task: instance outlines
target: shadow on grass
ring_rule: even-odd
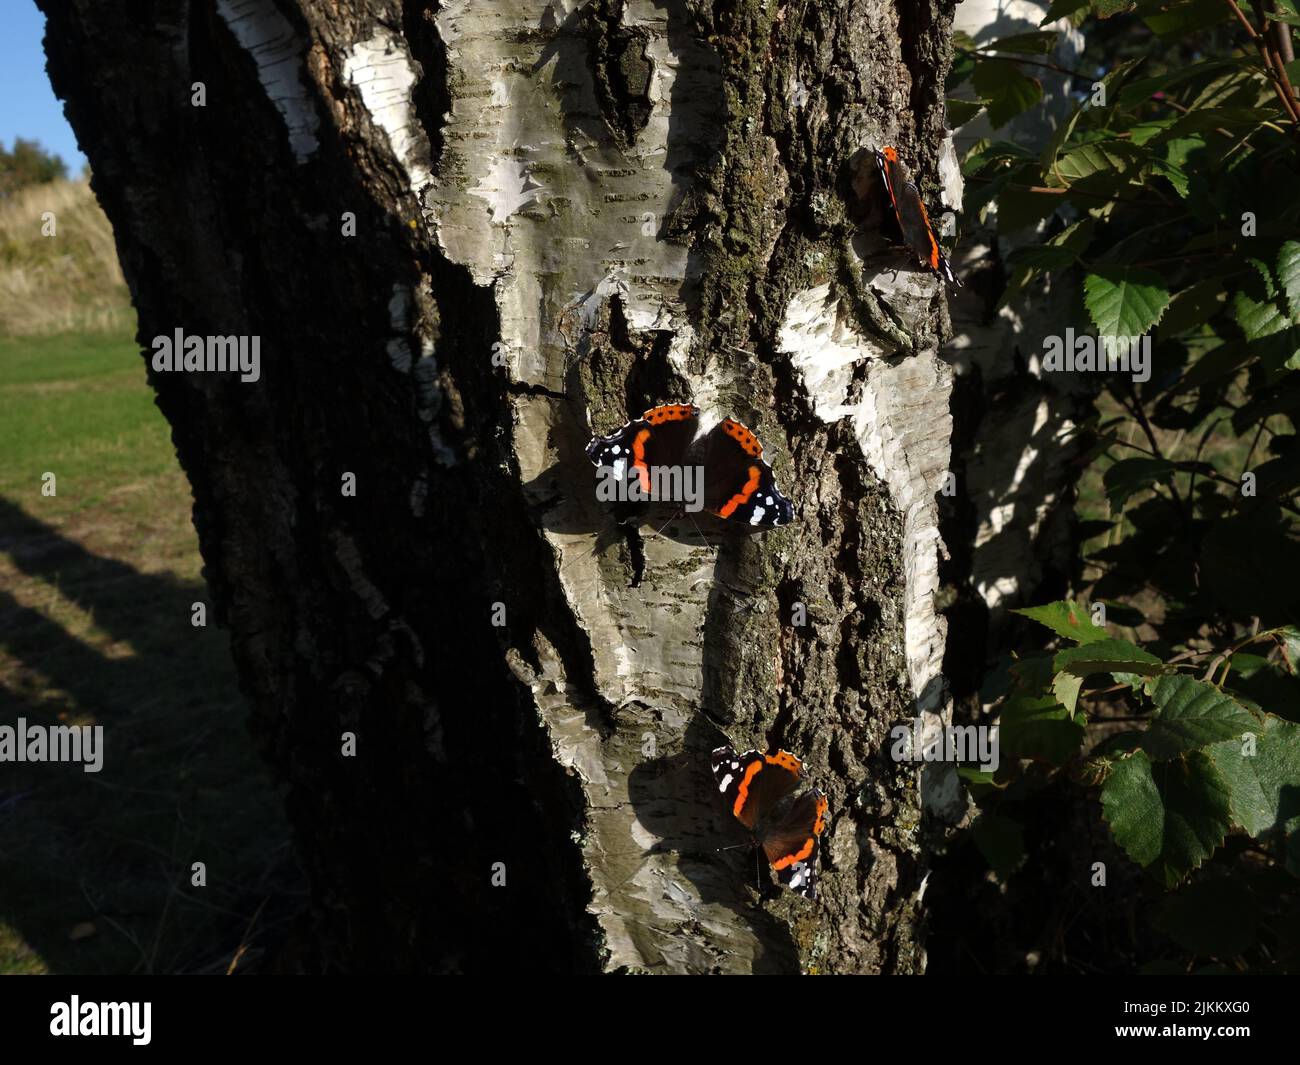
[[[0,589],[0,725],[102,724],[104,760],[100,773],[86,773],[80,764],[0,763],[0,918],[19,938],[0,936],[0,970],[85,973],[226,971],[238,951],[241,969],[260,966],[261,948],[305,901],[281,807],[245,730],[246,708],[238,690],[223,631],[191,626],[192,603],[206,600],[203,585],[140,572],[130,565],[92,552],[0,498],[0,548],[20,574],[12,591]],[[96,647],[35,605],[58,602],[66,613],[89,617]],[[192,885],[193,862],[206,864],[206,887]]]

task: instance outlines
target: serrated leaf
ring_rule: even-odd
[[[1288,310],[1293,323],[1300,325],[1300,241],[1286,241],[1279,251],[1277,266],[1277,277],[1286,298]]]
[[[1244,293],[1237,293],[1232,300],[1232,308],[1236,313],[1236,324],[1240,325],[1247,341],[1253,341],[1279,333],[1292,323],[1273,300],[1257,300]]]
[[[1209,382],[1230,376],[1235,376],[1242,366],[1252,358],[1252,350],[1246,342],[1232,341],[1218,346],[1202,355],[1184,374],[1172,391],[1178,393],[1186,392]]]
[[[1226,293],[1221,280],[1207,277],[1174,294],[1160,322],[1158,333],[1163,338],[1172,337],[1199,327],[1226,305]]]
[[[996,51],[1007,51],[1022,54],[1046,54],[1054,49],[1059,35],[1054,31],[1036,31],[1012,35],[991,41],[981,47],[987,50]]]
[[[1196,750],[1180,758],[1153,764],[1141,749],[1114,762],[1102,790],[1103,815],[1115,839],[1130,858],[1153,873],[1166,887],[1172,887],[1189,871],[1199,866],[1223,841],[1230,826],[1228,785],[1208,756]]]
[[[1157,709],[1152,716],[1151,725],[1143,735],[1141,747],[1155,760],[1166,760],[1184,752],[1236,737],[1256,727],[1256,720],[1232,698],[1213,686],[1183,674],[1161,676],[1152,689],[1151,696]]]
[[[1300,628],[1293,626],[1284,626],[1279,633],[1284,658],[1288,671],[1293,675],[1300,675]]]
[[[1106,630],[1093,624],[1087,610],[1071,599],[1035,607],[1019,608],[1012,611],[1040,623],[1059,635],[1081,644],[1087,644],[1108,639]]]
[[[1015,680],[1015,690],[1017,694],[1039,696],[1050,686],[1053,675],[1051,653],[1040,653],[1027,655],[1012,661],[1007,670]]]
[[[1191,33],[1217,23],[1231,17],[1230,9],[1220,0],[1186,0],[1165,10],[1145,15],[1143,19],[1152,31],[1159,36]]]
[[[1163,136],[1169,139],[1181,138],[1193,133],[1223,129],[1245,133],[1253,130],[1265,122],[1275,122],[1279,120],[1278,109],[1224,106],[1195,108],[1177,119]]]
[[[972,84],[979,97],[989,100],[988,119],[993,129],[999,128],[1016,116],[1038,103],[1042,96],[1041,82],[1022,73],[1014,60],[980,59],[972,76]]]
[[[1063,764],[1079,753],[1086,736],[1086,727],[1051,697],[1033,698],[1018,696],[1009,701],[1003,708],[999,718],[999,749],[1010,757],[1035,759],[1057,765]]]
[[[1159,321],[1170,300],[1170,294],[1163,277],[1148,270],[1129,267],[1112,267],[1091,272],[1084,278],[1085,306],[1100,336],[1142,336]]]
[[[955,98],[946,98],[946,104],[949,124],[951,128],[958,128],[972,119],[989,104],[987,100],[966,100]]]
[[[1064,671],[1081,678],[1100,673],[1114,673],[1119,672],[1141,676],[1157,676],[1166,668],[1160,659],[1125,640],[1109,638],[1108,639],[1058,651],[1053,659],[1053,668],[1059,673]]]
[[[1065,269],[1079,260],[1077,254],[1069,248],[1046,245],[1020,247],[1011,252],[1006,261],[1008,267],[1015,269],[1032,269],[1055,270]]]
[[[1240,736],[1214,744],[1208,752],[1230,787],[1230,801],[1233,820],[1254,838],[1278,826],[1294,830],[1290,823],[1300,818],[1300,726],[1270,714],[1261,723],[1253,720],[1250,727],[1241,731],[1254,733],[1254,755],[1245,753],[1246,743]]]
[[[1118,105],[1125,110],[1147,103],[1155,92],[1167,91],[1177,84],[1190,78],[1195,78],[1222,68],[1239,68],[1240,60],[1216,59],[1181,66],[1152,77],[1141,79],[1125,85],[1118,98]]]
[[[1098,174],[1109,176],[1123,176],[1148,159],[1148,153],[1126,141],[1106,140],[1086,144],[1074,149],[1060,157],[1052,173],[1068,186]]]
[[[1082,10],[1090,6],[1091,0],[1054,0],[1039,25],[1043,25]]]
[[[1057,674],[1053,679],[1052,686],[1053,693],[1060,705],[1072,714],[1076,711],[1078,698],[1084,677],[1066,672]]]
[[[1121,508],[1133,494],[1146,489],[1158,482],[1168,482],[1175,470],[1173,464],[1164,459],[1141,457],[1135,457],[1121,460],[1108,467],[1102,475],[1106,496],[1113,508]]]

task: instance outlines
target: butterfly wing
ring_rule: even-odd
[[[587,458],[596,466],[612,468],[618,478],[638,478],[647,497],[653,499],[651,471],[656,466],[682,466],[688,450],[698,431],[699,408],[689,404],[668,404],[652,408],[608,435],[593,437],[586,447]]]
[[[774,471],[763,457],[763,448],[755,434],[742,424],[728,417],[711,431],[705,455],[704,507],[722,518],[761,528],[780,526],[794,520],[793,503],[777,488]]]
[[[732,814],[751,831],[779,804],[796,790],[801,777],[802,768],[797,758],[783,751],[763,754],[753,750],[738,755],[729,745],[712,751],[712,764],[715,780]]]
[[[939,245],[923,201],[906,165],[895,148],[887,147],[875,151],[876,160],[884,181],[903,239],[916,256],[919,263],[936,272],[948,282],[960,287],[961,285]]]
[[[795,800],[777,821],[761,826],[760,843],[780,882],[804,897],[816,899],[817,862],[820,836],[824,831],[827,823],[828,801],[819,789],[811,789]]]

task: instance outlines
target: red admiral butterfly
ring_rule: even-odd
[[[821,790],[813,788],[795,798],[795,793],[804,776],[801,761],[784,750],[763,754],[752,750],[739,755],[730,745],[712,751],[712,769],[719,790],[725,797],[734,816],[747,827],[777,873],[780,882],[806,898],[816,899],[818,838],[826,828],[828,803]]]
[[[921,265],[927,267],[955,286],[962,287],[962,283],[955,275],[947,258],[941,250],[917,187],[896,148],[886,147],[873,151],[905,243],[911,248]]]
[[[585,452],[595,466],[612,468],[619,478],[636,476],[646,499],[656,500],[654,469],[683,468],[691,464],[692,455],[703,469],[702,506],[720,517],[759,528],[781,526],[793,520],[793,503],[778,490],[772,468],[763,458],[763,448],[756,435],[739,422],[727,418],[698,440],[700,409],[693,404],[669,404],[655,407],[608,435],[592,437]]]

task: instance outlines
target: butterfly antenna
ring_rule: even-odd
[[[668,525],[677,520],[681,516],[681,512],[675,512],[653,533],[647,539],[659,538],[663,531]]]
[[[686,515],[690,518],[692,524],[708,549],[712,550],[713,546],[703,532],[691,513],[689,511],[685,511]]]

